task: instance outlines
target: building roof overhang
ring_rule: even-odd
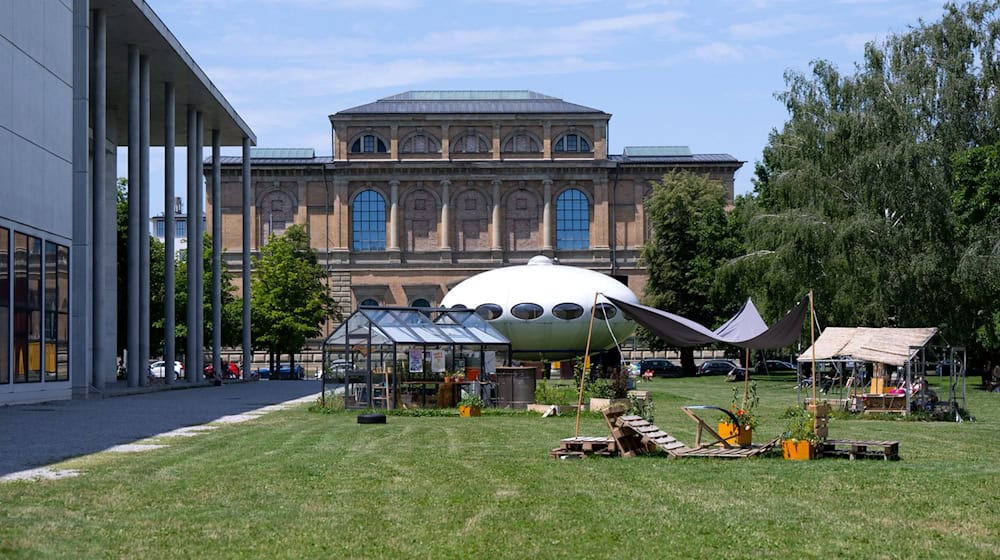
[[[119,145],[127,145],[128,133],[128,59],[129,45],[136,45],[141,54],[149,57],[150,81],[150,145],[163,146],[165,83],[172,82],[175,87],[176,111],[176,144],[186,145],[187,126],[186,107],[190,105],[202,113],[207,145],[211,144],[210,130],[220,130],[222,145],[241,145],[245,136],[253,144],[257,143],[255,134],[161,20],[143,0],[91,0],[91,9],[104,11],[107,28],[107,104],[115,119],[108,124],[110,130],[115,130]],[[92,51],[90,63],[92,77],[94,60]]]

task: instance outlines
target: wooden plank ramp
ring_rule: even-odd
[[[603,412],[611,430],[612,434],[623,456],[629,456],[658,450],[673,458],[688,457],[746,458],[762,454],[774,448],[777,444],[780,438],[776,438],[762,445],[746,447],[689,447],[658,427],[639,416],[623,414],[624,409],[617,410],[616,406]]]

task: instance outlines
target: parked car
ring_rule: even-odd
[[[351,362],[346,360],[335,360],[328,364],[327,369],[326,382],[344,383],[346,371],[352,367]],[[323,376],[320,370],[316,374],[316,379],[322,379]]]
[[[260,378],[277,379],[304,379],[305,373],[303,366],[297,363],[295,366],[294,375],[292,375],[291,369],[289,363],[279,363],[275,375],[272,375],[269,367],[265,367],[257,369],[257,373]]]
[[[732,369],[725,377],[725,381],[729,382],[740,381],[745,381],[746,369],[738,366]]]
[[[667,359],[657,358],[642,360],[639,364],[639,369],[640,375],[648,371],[652,371],[654,377],[675,376],[679,376],[683,373],[681,367]]]
[[[756,366],[755,373],[760,374],[789,373],[794,373],[798,371],[794,364],[788,362],[777,360],[767,360],[764,362],[758,362]]]
[[[726,375],[735,369],[737,369],[739,366],[730,360],[724,359],[712,359],[704,362],[697,368],[696,375]]]
[[[165,361],[159,360],[150,364],[149,369],[149,375],[153,377],[160,378],[165,377]],[[174,367],[175,377],[182,377],[184,374],[184,365],[179,361],[174,361]]]

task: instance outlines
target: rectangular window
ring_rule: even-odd
[[[176,227],[175,238],[186,238],[187,234],[186,225],[186,220],[176,220]]]
[[[363,137],[363,151],[366,153],[371,153],[375,152],[375,137],[371,135],[367,135]]]
[[[165,238],[165,220],[159,220],[155,222],[155,236],[159,238]]]
[[[44,339],[42,343],[42,366],[46,381],[68,381],[68,326],[69,322],[68,295],[68,248],[51,242],[45,242],[45,312]]]
[[[15,383],[41,382],[41,339],[42,307],[41,303],[42,281],[42,254],[41,239],[21,233],[15,233],[14,237],[13,290],[13,371]]]
[[[10,326],[10,245],[9,230],[5,228],[0,228],[0,384],[10,384],[10,349],[11,345]]]

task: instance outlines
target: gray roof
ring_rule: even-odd
[[[251,163],[254,165],[303,165],[310,164],[315,165],[335,162],[331,156],[325,156],[305,158],[287,157],[282,158],[264,157],[256,157],[251,152]],[[243,159],[242,156],[230,156],[222,155],[220,158],[220,165],[235,165],[242,164]],[[203,160],[204,165],[209,165],[213,162],[210,155]]]
[[[425,113],[436,114],[483,113],[583,113],[599,115],[605,113],[599,110],[567,102],[561,99],[525,90],[503,90],[501,91],[410,91],[384,98],[374,102],[340,111],[336,115],[413,114]]]
[[[682,164],[686,163],[693,164],[721,163],[730,164],[742,164],[742,162],[731,155],[722,153],[723,154],[701,154],[679,155],[648,156],[618,155],[609,155],[608,159],[611,161],[616,161],[624,163],[649,163]]]
[[[315,150],[311,148],[251,148],[250,153],[251,159],[311,159],[315,157]]]
[[[628,146],[624,148],[623,155],[627,157],[632,156],[689,156],[693,154],[688,146]]]

